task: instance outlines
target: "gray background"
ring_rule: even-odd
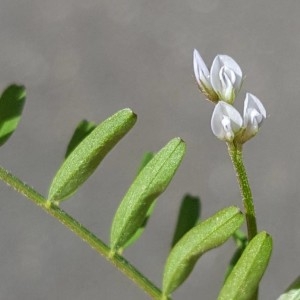
[[[67,141],[78,121],[84,118],[99,122],[123,107],[130,107],[138,114],[139,120],[135,127],[110,154],[97,171],[72,199],[62,204],[64,209],[108,242],[110,223],[120,200],[134,177],[139,160],[144,151],[156,151],[175,136],[180,136],[187,142],[187,154],[174,180],[162,197],[143,237],[124,255],[159,286],[181,197],[187,192],[202,196],[204,218],[231,204],[241,205],[234,173],[224,144],[213,136],[210,127],[210,119],[213,107],[199,92],[194,80],[192,68],[192,50],[197,47],[209,65],[216,54],[229,54],[239,63],[246,77],[237,105],[241,109],[245,91],[251,91],[264,103],[269,116],[258,136],[245,145],[245,160],[255,199],[259,228],[269,231],[274,239],[274,250],[270,266],[261,284],[261,299],[276,299],[280,293],[299,273],[300,232],[299,203],[300,146],[299,127],[300,99],[300,2],[295,0],[283,1],[276,0],[254,1],[189,0],[185,1],[95,0],[76,1],[66,0],[39,1],[21,0],[0,0],[0,89],[12,82],[18,82],[27,85],[28,98],[21,123],[17,131],[0,152],[1,164],[45,195],[52,177],[61,163]],[[0,299],[50,299],[149,299],[143,292],[59,223],[1,182],[0,231]],[[233,242],[207,254],[200,260],[188,281],[174,294],[174,299],[215,299],[222,283],[224,270],[233,250]]]

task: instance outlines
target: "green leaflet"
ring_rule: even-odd
[[[153,212],[155,207],[156,202],[155,199],[149,208],[146,214],[144,221],[141,225],[132,236],[122,247],[122,249],[119,249],[118,252],[120,253],[126,248],[127,248],[138,240],[144,231],[148,222],[148,221],[151,216]],[[154,153],[150,152],[146,153],[145,153],[143,157],[139,168],[137,174],[138,175],[141,171],[148,163],[153,157],[154,155]]]
[[[198,259],[206,252],[211,249],[219,246],[225,242],[241,225],[244,221],[244,217],[238,208],[233,206],[224,209],[218,212],[207,220],[203,221],[186,233],[175,245],[168,256],[165,266],[163,277],[163,292],[166,297],[181,285],[191,272]]]
[[[264,273],[270,258],[272,250],[272,237],[263,231],[256,235],[249,243],[238,261],[228,277],[227,278],[224,285],[219,293],[218,300],[250,300],[255,293],[258,287],[258,285]]]
[[[124,249],[127,248],[136,242],[141,236],[142,235],[153,212],[156,204],[156,201],[154,200],[149,208],[147,212],[144,220],[142,224],[137,229],[133,235],[131,237],[122,247],[118,249],[118,253],[121,254]]]
[[[152,152],[146,152],[143,156],[141,160],[140,165],[138,169],[137,174],[138,175],[142,170],[150,161],[154,156],[154,153]]]
[[[225,276],[225,281],[231,272],[241,256],[248,243],[248,240],[246,234],[240,230],[237,230],[232,236],[236,243],[236,250],[233,255],[229,263],[229,265],[226,271]]]
[[[80,185],[84,183],[95,170],[99,164],[106,155],[127,132],[132,128],[136,121],[136,115],[129,109],[123,109],[114,114],[96,127],[69,155],[56,174],[49,189],[49,201],[61,201],[75,192]]]
[[[77,147],[79,143],[95,129],[97,125],[95,123],[87,121],[88,120],[82,120],[77,126],[70,140],[66,150],[65,159],[66,159],[73,150]]]
[[[23,108],[25,103],[26,95],[25,86],[11,85],[5,89],[5,90],[2,94],[0,100],[0,146],[4,144],[14,132],[19,123]]]
[[[298,276],[295,280],[287,289],[284,294],[283,294],[276,300],[299,300],[300,298],[300,276]]]
[[[171,246],[172,248],[182,237],[182,236],[198,223],[200,216],[201,207],[200,198],[198,197],[192,196],[187,194],[183,197],[178,216],[177,218],[177,222],[172,241]]]
[[[151,159],[148,163],[141,171],[132,184],[123,199],[116,212],[111,229],[111,247],[113,252],[124,246],[141,226],[145,219],[148,211],[153,202],[166,188],[170,182],[180,164],[185,152],[185,143],[179,138],[174,138]]]
[[[286,292],[280,296],[277,300],[299,300],[300,298],[300,288],[296,289],[292,289],[287,292]]]

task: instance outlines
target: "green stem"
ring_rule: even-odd
[[[249,184],[247,175],[246,170],[243,163],[242,149],[242,145],[237,145],[232,143],[228,143],[228,151],[235,169],[237,178],[239,185],[244,207],[246,220],[247,224],[248,240],[250,241],[257,233],[257,227],[256,220],[255,211],[251,189]]]
[[[49,214],[58,220],[83,240],[92,248],[104,257],[134,282],[152,298],[158,300],[162,298],[162,293],[159,288],[158,288],[123,257],[116,253],[112,253],[111,249],[100,239],[63,210],[55,204],[50,202],[32,188],[0,166],[0,179],[32,201]]]
[[[237,178],[239,185],[244,207],[247,226],[248,240],[249,242],[257,233],[257,228],[255,210],[252,194],[245,167],[243,163],[242,148],[241,144],[228,143],[228,151],[235,169]],[[257,288],[251,300],[258,300],[258,288]]]

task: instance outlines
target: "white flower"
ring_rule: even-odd
[[[244,104],[244,114],[242,118],[239,112],[230,104],[224,101],[219,101],[214,110],[212,115],[211,122],[211,127],[213,132],[215,136],[224,141],[231,142],[235,139],[236,143],[243,144],[251,138],[256,135],[263,122],[264,119],[266,119],[266,111],[264,107],[258,98],[251,94],[247,92]]]
[[[217,55],[214,59],[210,71],[209,70],[206,65],[199,53],[196,49],[194,49],[193,58],[193,62],[194,72],[198,85],[200,89],[208,98],[210,100],[214,102],[218,102],[218,100],[222,100],[231,104],[234,102],[237,93],[240,89],[242,84],[242,72],[239,66],[230,56],[224,55]]]
[[[244,112],[243,119],[244,119],[243,123],[244,131],[242,137],[243,142],[250,139],[252,137],[257,133],[262,124],[264,119],[266,119],[266,111],[263,105],[258,98],[253,95],[247,92],[246,97],[244,103]]]
[[[216,102],[219,100],[217,95],[213,89],[210,80],[210,76],[209,71],[205,63],[199,53],[196,49],[194,49],[193,56],[193,65],[195,77],[199,87],[202,92],[207,96],[210,101]]]
[[[228,142],[232,142],[235,137],[242,128],[243,120],[239,112],[231,105],[223,101],[219,101],[215,107],[212,115],[211,122],[211,128],[215,136],[220,139]]]
[[[211,85],[216,93],[218,94],[219,98],[231,104],[234,102],[237,93],[240,89],[242,84],[242,72],[239,66],[230,56],[224,55],[217,55],[214,60],[210,72],[210,81]]]

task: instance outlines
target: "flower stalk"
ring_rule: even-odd
[[[236,174],[237,180],[239,184],[241,194],[244,208],[247,226],[248,240],[250,241],[257,233],[257,225],[256,220],[255,209],[251,190],[246,171],[243,161],[242,150],[242,145],[234,143],[227,143],[228,148],[228,152],[233,164]]]

